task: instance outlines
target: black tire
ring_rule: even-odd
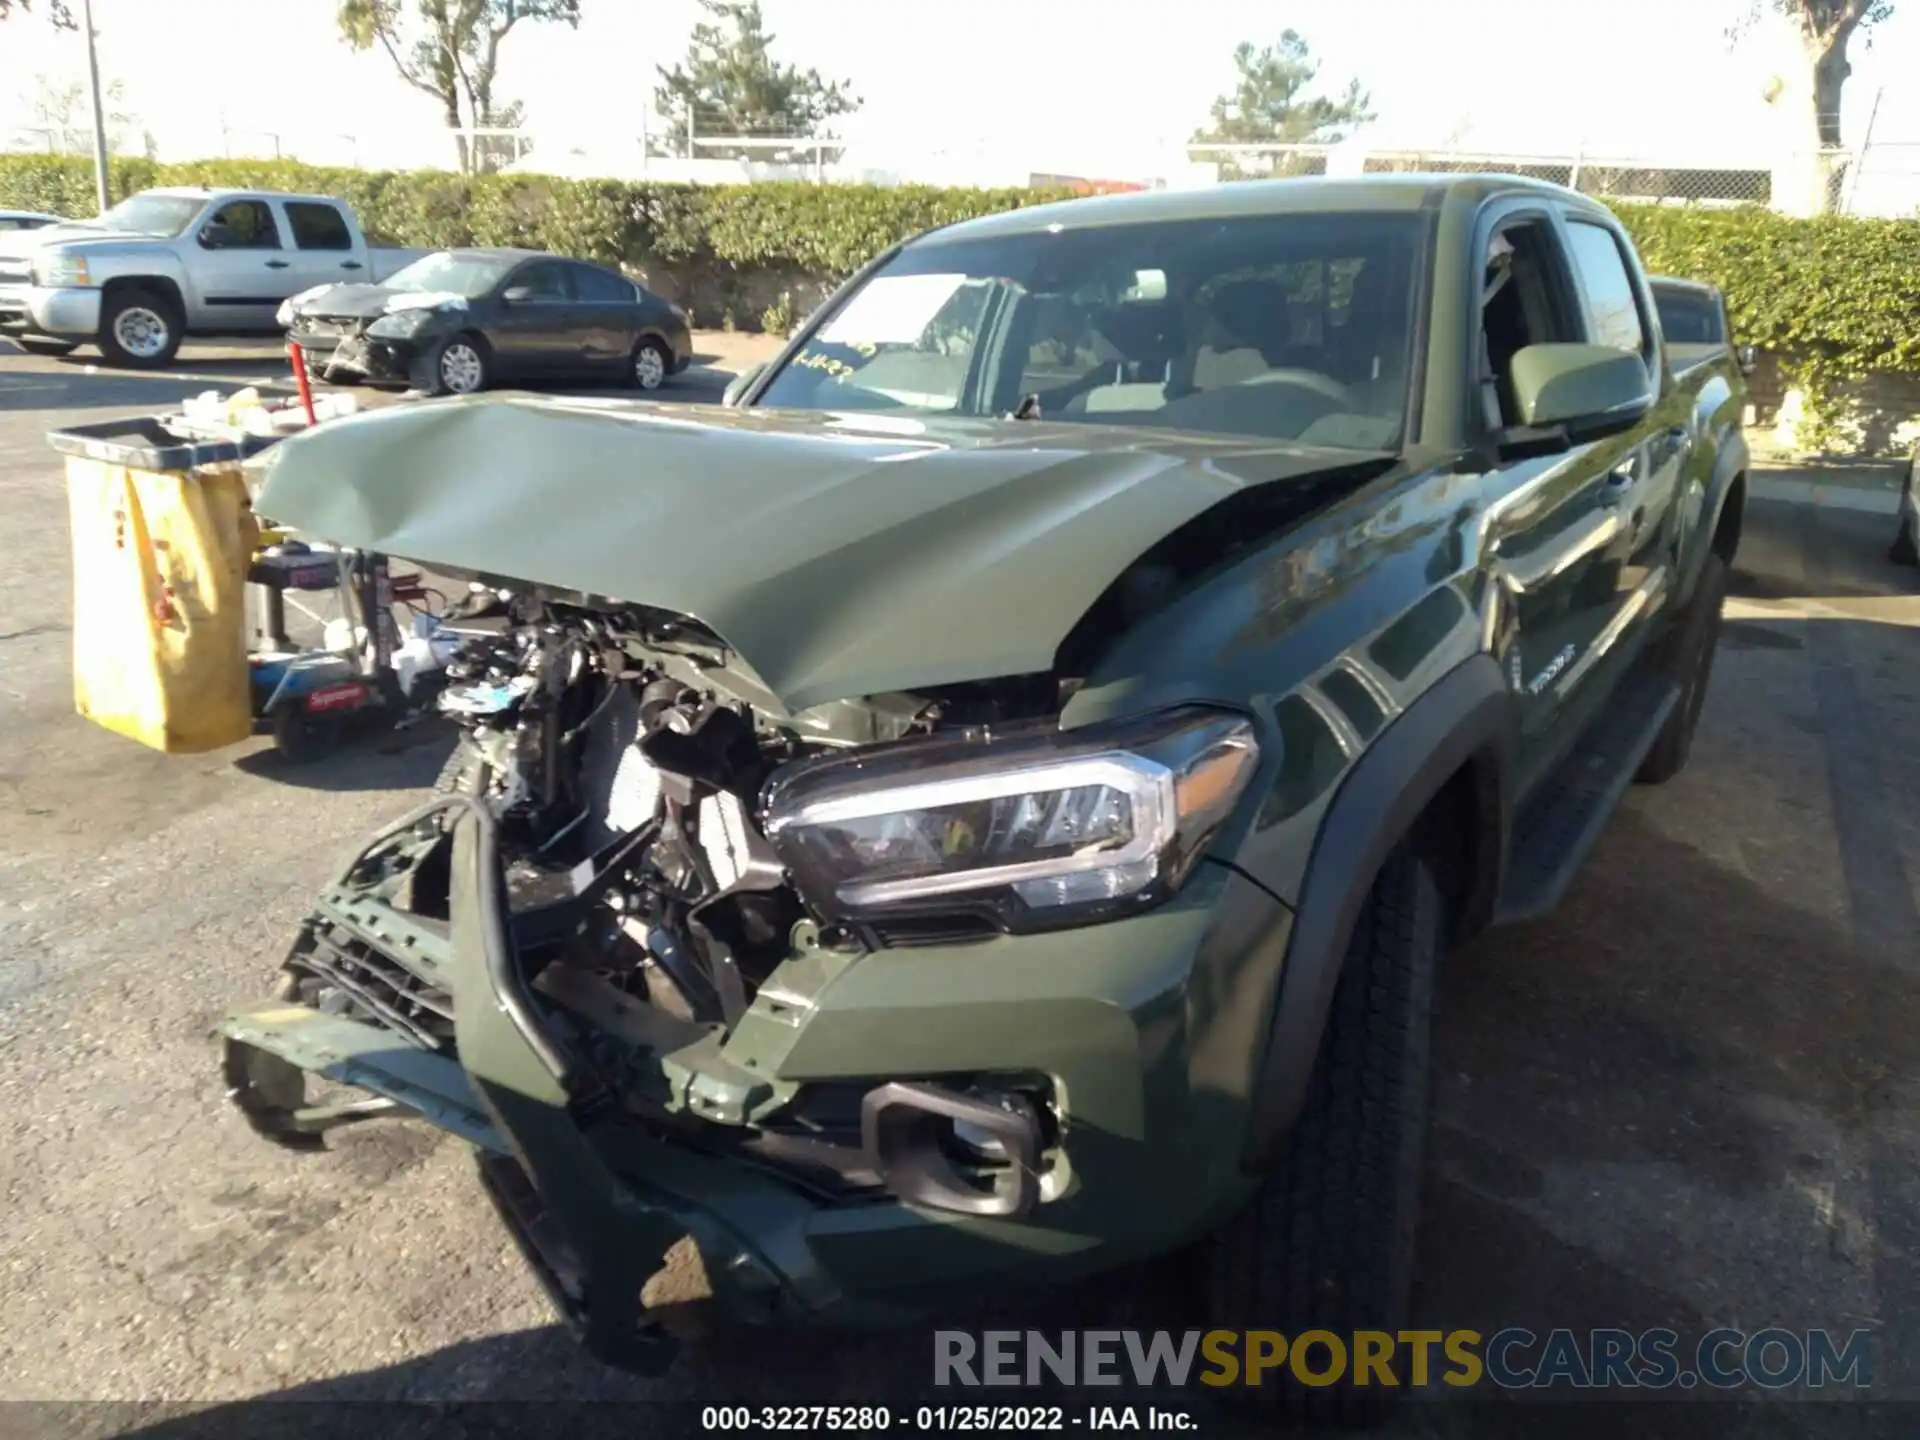
[[[1920,533],[1920,523],[1910,514],[1904,514],[1894,541],[1889,551],[1889,558],[1892,563],[1907,567],[1920,567]]]
[[[162,368],[174,359],[184,338],[184,318],[170,298],[156,291],[132,286],[115,289],[103,302],[98,347],[109,364],[139,369]]]
[[[15,341],[25,352],[32,355],[56,358],[69,355],[78,348],[78,343],[36,336],[14,336]]]
[[[463,331],[440,342],[414,365],[411,377],[413,388],[433,396],[481,393],[491,385],[493,363],[490,350],[480,335]],[[477,369],[477,378],[462,378],[472,373],[462,356],[469,357]]]
[[[1407,1316],[1422,1173],[1431,1109],[1430,1032],[1434,976],[1444,944],[1444,906],[1430,866],[1402,850],[1384,864],[1355,923],[1303,1109],[1280,1155],[1249,1207],[1205,1243],[1203,1276],[1206,1324],[1225,1328],[1278,1330],[1290,1339],[1309,1329],[1329,1330],[1351,1346],[1354,1331],[1400,1332]],[[1354,1385],[1351,1354],[1341,1381],[1321,1387],[1301,1386],[1286,1369],[1267,1371],[1260,1385],[1238,1391],[1243,1402],[1271,1414],[1364,1423],[1379,1418],[1393,1395],[1387,1387]],[[1326,1370],[1331,1357],[1318,1348],[1310,1352],[1315,1371]],[[1394,1367],[1403,1387],[1409,1376],[1397,1358]]]
[[[628,373],[630,383],[643,392],[658,392],[674,372],[674,357],[666,344],[656,337],[646,337],[637,344],[629,360]]]
[[[1651,785],[1665,783],[1685,768],[1707,692],[1720,632],[1728,579],[1727,563],[1718,555],[1708,554],[1686,610],[1676,618],[1651,663],[1679,684],[1681,697],[1636,775],[1636,782]]]
[[[296,701],[280,705],[272,714],[271,721],[273,742],[280,756],[289,764],[305,764],[321,758],[336,747],[339,737],[339,727],[336,721],[317,718],[309,713],[303,704]]]

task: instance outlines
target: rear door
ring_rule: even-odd
[[[340,207],[325,200],[289,200],[282,203],[290,242],[289,295],[318,285],[361,282],[367,278],[364,257],[356,243],[353,227]]]
[[[276,327],[275,313],[280,302],[299,288],[291,282],[293,265],[283,241],[275,207],[262,197],[227,200],[208,215],[193,239],[189,265],[200,301],[200,313],[190,318],[194,328],[230,331],[272,330]]]
[[[572,317],[574,302],[569,263],[555,258],[526,261],[509,274],[496,291],[495,320],[488,330],[499,373],[526,377],[540,377],[564,373],[573,350]]]
[[[624,371],[639,336],[640,314],[636,289],[630,281],[598,266],[576,263],[568,266],[575,298],[572,318],[575,326],[576,361],[584,368],[599,372]]]
[[[1581,214],[1569,214],[1566,229],[1575,269],[1580,281],[1589,341],[1635,351],[1647,366],[1658,396],[1653,410],[1630,437],[1637,442],[1611,477],[1610,503],[1620,518],[1622,562],[1616,577],[1616,612],[1602,638],[1608,642],[1587,663],[1602,672],[1629,664],[1666,600],[1675,575],[1680,534],[1680,500],[1694,443],[1690,400],[1670,371],[1653,300],[1628,239],[1615,226]]]

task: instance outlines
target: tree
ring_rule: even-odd
[[[1807,93],[1813,150],[1808,158],[1812,190],[1808,208],[1818,212],[1831,210],[1838,200],[1839,182],[1844,173],[1841,107],[1844,85],[1852,71],[1846,55],[1853,37],[1890,17],[1894,7],[1890,0],[1768,0],[1772,8],[1794,27],[1806,65]],[[1737,39],[1759,22],[1763,0],[1752,0],[1746,15],[1729,29],[1729,39]]]
[[[33,129],[47,134],[50,148],[62,154],[91,154],[93,115],[86,85],[81,81],[60,81],[46,74],[36,78],[36,90],[32,101]],[[151,157],[155,151],[153,137],[126,108],[123,83],[116,79],[102,84],[103,118],[107,126],[109,151],[113,153],[141,152]]]
[[[56,28],[73,29],[77,27],[66,0],[48,0],[46,14]],[[7,20],[16,10],[23,13],[32,11],[32,0],[0,0],[0,21]]]
[[[1236,88],[1213,101],[1210,126],[1196,132],[1190,146],[1200,150],[1209,145],[1330,144],[1345,138],[1349,129],[1373,120],[1369,98],[1355,78],[1338,95],[1308,94],[1318,75],[1319,63],[1311,58],[1308,43],[1297,31],[1286,29],[1276,45],[1256,50],[1250,41],[1239,44],[1232,55],[1239,76]],[[1286,157],[1225,153],[1220,166],[1223,179],[1300,172]]]
[[[580,0],[340,0],[336,17],[343,37],[356,52],[382,48],[405,82],[437,101],[448,128],[455,132],[460,167],[464,172],[487,167],[496,159],[495,147],[470,145],[464,128],[499,126],[510,107],[496,101],[494,92],[501,42],[521,22],[555,22],[578,27]]]
[[[676,139],[691,139],[695,132],[723,136],[818,138],[829,120],[856,111],[863,102],[849,89],[849,82],[827,82],[816,69],[803,70],[774,60],[770,51],[776,36],[766,33],[759,0],[700,0],[709,18],[695,27],[685,60],[670,70],[658,67],[663,84],[655,92],[656,106],[671,132],[655,149],[670,154]],[[810,146],[762,151],[759,158],[782,159],[814,153]],[[734,157],[746,152],[737,147],[702,147],[701,153],[714,157]]]

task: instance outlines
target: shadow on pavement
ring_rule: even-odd
[[[411,789],[432,784],[451,755],[456,737],[455,727],[435,716],[424,716],[402,730],[391,729],[391,720],[373,720],[343,737],[336,751],[306,762],[292,762],[270,746],[236,757],[233,767],[253,776],[295,788],[330,792]]]

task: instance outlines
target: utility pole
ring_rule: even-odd
[[[85,31],[93,121],[94,155],[98,206],[102,214],[110,207],[109,165],[95,33],[92,17],[92,0],[82,0],[82,18]]]

